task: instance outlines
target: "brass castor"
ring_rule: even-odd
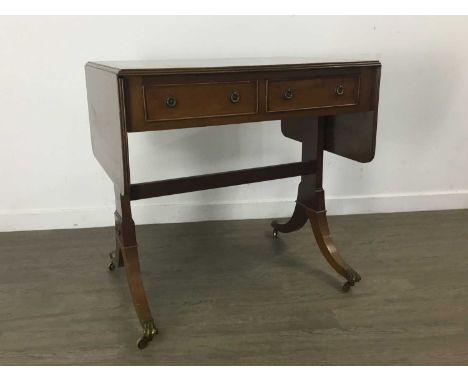
[[[142,324],[143,328],[143,335],[138,339],[137,343],[137,347],[141,350],[147,347],[150,341],[151,342],[154,337],[154,336],[158,334],[158,329],[157,329],[153,320],[148,320],[150,321],[147,321]]]
[[[149,340],[143,336],[144,337],[140,337],[137,342],[137,347],[141,350],[147,347]]]
[[[109,257],[111,260],[109,264],[108,265],[108,270],[110,271],[114,271],[116,267],[114,261],[116,257],[116,253],[117,252],[113,251],[109,253]]]
[[[344,292],[348,292],[350,290],[351,286],[354,286],[354,283],[352,283],[348,281],[344,283],[342,287],[342,291]]]
[[[348,292],[352,286],[354,286],[357,281],[358,283],[361,279],[361,276],[355,271],[351,268],[349,269],[348,270],[346,276],[347,281],[343,284],[342,289],[343,292]]]
[[[274,227],[272,234],[274,238],[277,238],[279,233],[278,234],[278,230],[275,228]]]

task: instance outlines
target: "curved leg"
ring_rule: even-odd
[[[335,271],[344,277],[347,281],[343,286],[343,291],[347,291],[357,282],[361,281],[361,276],[342,259],[334,243],[330,233],[326,214],[326,210],[317,211],[307,208],[307,214],[309,218],[315,238],[320,249],[325,258]]]
[[[146,347],[148,344],[158,332],[153,319],[151,313],[142,281],[137,246],[132,247],[127,247],[123,249],[123,254],[127,277],[128,284],[136,312],[143,329],[143,334],[139,339],[137,343],[138,348],[142,349]]]
[[[270,223],[273,228],[273,236],[277,238],[278,232],[287,233],[293,232],[298,230],[302,228],[305,224],[307,222],[308,218],[307,214],[304,208],[300,204],[296,204],[293,214],[289,221],[285,223],[280,223],[275,220]]]
[[[138,348],[142,349],[145,348],[158,332],[153,319],[146,295],[142,279],[141,274],[136,237],[135,226],[131,214],[130,200],[128,196],[120,195],[116,189],[116,197],[117,211],[115,212],[117,249],[119,252],[119,262],[122,261],[122,265],[125,265],[127,280],[134,307],[143,330],[143,334],[139,339],[137,343]],[[116,261],[117,256],[114,256],[113,261]]]

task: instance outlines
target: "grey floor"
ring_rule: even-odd
[[[451,211],[330,217],[330,223],[334,238],[344,257],[361,273],[363,280],[346,295],[340,291],[342,282],[321,256],[308,226],[301,231],[272,239],[268,220],[233,221],[143,226],[137,227],[144,281],[160,333],[147,349],[139,351],[135,343],[140,331],[127,289],[124,271],[107,272],[107,253],[113,245],[113,228],[0,233],[0,364],[69,364],[235,365],[397,365],[468,364],[468,210]]]

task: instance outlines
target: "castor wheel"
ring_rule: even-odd
[[[275,228],[274,227],[272,234],[274,238],[277,238],[278,236],[278,230]]]
[[[116,252],[114,251],[113,251],[109,253],[109,257],[111,260],[109,264],[108,265],[108,270],[110,271],[114,271],[116,267],[115,263],[114,265],[114,260],[116,256]]]
[[[147,347],[148,344],[150,340],[147,337],[143,336],[139,338],[137,342],[137,347],[141,350]]]
[[[342,287],[342,291],[344,292],[348,292],[351,288],[351,286],[354,286],[354,282],[352,283],[348,281],[344,283]]]
[[[147,347],[150,341],[151,342],[154,337],[154,336],[158,334],[158,330],[155,325],[154,321],[152,319],[142,323],[143,329],[143,335],[138,339],[137,343],[137,347],[141,350]]]
[[[348,292],[353,285],[361,280],[361,276],[353,269],[349,268],[346,273],[346,277],[347,281],[342,287],[342,291],[344,292]]]

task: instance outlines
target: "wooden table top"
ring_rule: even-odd
[[[277,58],[238,58],[216,59],[170,60],[152,60],[130,61],[108,61],[88,62],[88,65],[121,75],[160,74],[170,72],[201,72],[208,71],[212,72],[241,71],[276,70],[293,69],[336,68],[363,67],[377,67],[381,66],[380,62],[375,60],[358,61],[348,60],[339,61],[335,59],[327,58],[275,57]]]

